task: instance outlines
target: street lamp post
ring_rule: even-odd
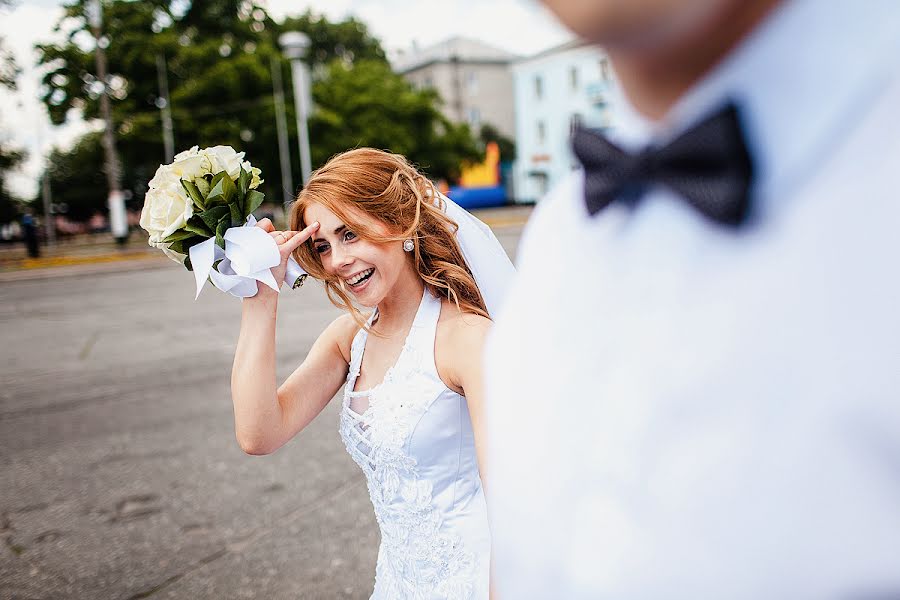
[[[311,171],[311,163],[307,121],[309,115],[311,102],[309,70],[304,60],[311,43],[309,37],[303,33],[294,31],[282,34],[279,38],[279,42],[286,57],[291,61],[295,103],[295,109],[298,133],[298,141],[301,164],[301,174],[303,187],[307,184]]]
[[[120,187],[120,167],[115,147],[114,134],[114,129],[109,98],[109,87],[105,49],[108,42],[102,34],[102,9],[101,0],[92,0],[88,7],[90,24],[95,40],[95,59],[97,71],[97,77],[103,87],[100,97],[100,107],[101,115],[105,122],[105,128],[102,140],[105,152],[106,163],[105,168],[108,186],[108,204],[111,230],[116,241],[122,246],[126,243],[128,235],[128,228],[124,202],[124,195]]]

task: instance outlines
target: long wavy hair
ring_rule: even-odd
[[[461,311],[488,317],[485,302],[465,261],[456,238],[457,224],[443,213],[439,195],[431,182],[414,168],[403,156],[370,148],[359,148],[336,155],[312,174],[307,184],[291,207],[289,221],[291,230],[299,231],[307,226],[304,217],[305,209],[312,203],[319,203],[333,213],[358,236],[371,242],[384,244],[412,239],[415,247],[410,255],[417,272],[430,292],[436,297],[449,298]],[[335,306],[349,311],[360,326],[365,328],[365,318],[352,302],[340,279],[326,272],[310,240],[299,247],[293,253],[296,260],[312,277],[323,281],[328,297]],[[384,224],[390,233],[386,234],[376,231],[350,206]]]

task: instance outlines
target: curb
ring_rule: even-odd
[[[26,259],[7,271],[0,271],[0,283],[20,281],[29,281],[64,277],[123,272],[164,267],[172,262],[157,252],[146,252],[123,254],[118,252],[93,255],[64,255],[50,258]],[[517,210],[515,215],[504,214],[503,210],[487,209],[473,212],[480,220],[493,229],[520,227],[526,223],[531,213],[530,209]]]
[[[172,262],[163,256],[155,257],[117,257],[113,259],[102,256],[86,257],[91,260],[46,267],[29,268],[0,272],[0,283],[51,279],[76,276],[93,275],[159,268],[163,267]]]

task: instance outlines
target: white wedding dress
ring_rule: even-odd
[[[465,398],[446,387],[436,371],[433,346],[442,303],[426,290],[398,360],[387,372],[382,383],[369,390],[355,391],[368,333],[362,328],[353,339],[350,365],[341,412],[340,433],[349,453],[365,474],[381,536],[373,599],[386,600],[489,599],[490,538],[486,505],[477,464],[473,431]]]

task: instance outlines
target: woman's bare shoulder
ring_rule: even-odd
[[[344,313],[333,320],[331,324],[322,333],[321,337],[338,346],[343,357],[349,364],[352,343],[357,333],[361,328],[350,313]],[[363,316],[366,320],[369,315],[363,312]]]
[[[486,317],[460,310],[453,302],[445,299],[442,303],[442,308],[437,330],[438,343],[443,342],[453,352],[459,351],[464,352],[474,343],[481,343],[492,325],[492,321]]]
[[[441,313],[438,323],[435,344],[435,363],[441,378],[449,388],[462,393],[466,373],[472,371],[474,365],[480,364],[482,346],[492,323],[491,319],[478,315],[462,311],[452,302],[443,299]]]

